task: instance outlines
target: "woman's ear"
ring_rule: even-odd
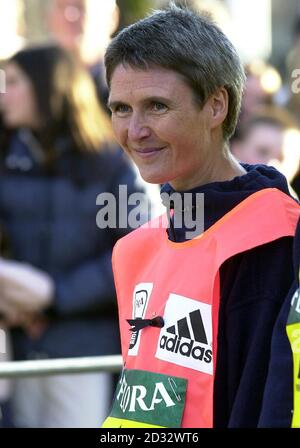
[[[226,118],[228,111],[228,94],[227,90],[223,87],[221,87],[212,95],[211,96],[209,100],[210,101],[211,111],[211,128],[214,128],[222,124]]]

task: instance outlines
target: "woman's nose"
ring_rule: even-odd
[[[129,125],[128,128],[128,138],[132,141],[138,141],[142,139],[144,139],[150,136],[151,132],[151,131],[144,118],[141,116],[133,114],[130,119]]]

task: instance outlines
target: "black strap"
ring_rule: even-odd
[[[149,319],[135,318],[137,319],[127,319],[127,321],[131,326],[130,331],[138,331],[149,326],[161,328],[164,326],[164,321],[162,317],[160,316],[156,316],[155,318]]]

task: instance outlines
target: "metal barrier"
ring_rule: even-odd
[[[90,357],[72,358],[52,359],[42,360],[24,361],[2,362],[0,364],[0,378],[32,377],[53,375],[60,374],[65,374],[99,372],[119,372],[122,367],[122,355],[114,355],[112,356]]]

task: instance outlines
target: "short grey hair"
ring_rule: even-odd
[[[239,57],[233,45],[221,30],[207,17],[196,13],[185,7],[179,7],[172,4],[165,10],[155,11],[149,16],[123,29],[111,42],[105,54],[105,61],[107,81],[109,87],[114,70],[119,64],[128,65],[134,68],[145,69],[160,67],[175,71],[183,77],[194,93],[197,101],[202,108],[211,95],[219,88],[223,87],[227,90],[229,98],[227,116],[223,123],[223,140],[228,140],[234,132],[240,111],[242,93],[245,80],[244,70]]]

